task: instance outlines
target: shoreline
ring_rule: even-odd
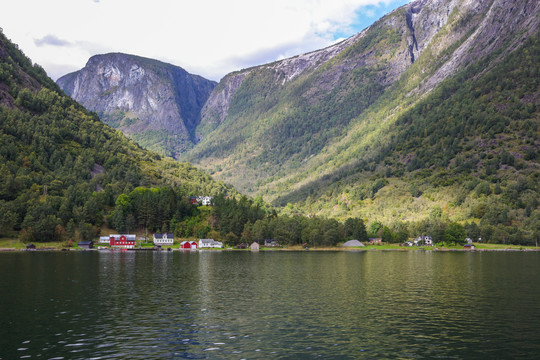
[[[371,252],[375,251],[386,252],[539,252],[540,248],[532,247],[477,248],[473,249],[447,248],[403,247],[397,248],[357,247],[346,247],[348,248],[339,247],[309,248],[309,250],[299,247],[283,248],[262,248],[253,252],[291,252],[295,251],[310,252],[334,252],[338,251],[345,252]],[[101,249],[95,248],[91,249],[71,248],[49,247],[38,247],[34,249],[8,247],[0,247],[0,253],[19,252],[43,252],[47,251],[52,252],[84,252],[93,251],[116,252],[174,252],[183,251],[181,252],[238,251],[245,251],[250,252],[253,250],[247,249],[228,248],[218,249],[195,249],[195,250],[176,248],[166,249],[154,249],[149,247],[132,249],[110,248]]]

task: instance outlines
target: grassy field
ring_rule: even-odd
[[[19,250],[26,249],[26,244],[17,239],[7,238],[0,238],[0,249],[12,249]],[[59,250],[65,247],[66,242],[52,242],[40,243],[36,242],[32,244],[34,244],[37,249],[57,249]]]

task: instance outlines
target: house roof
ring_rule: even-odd
[[[112,238],[118,239],[123,236],[127,239],[125,240],[129,240],[133,241],[136,240],[136,235],[134,234],[110,234],[109,237],[114,237]]]
[[[155,233],[154,236],[155,239],[161,239],[165,237],[169,239],[170,239],[174,238],[174,234],[170,233],[163,234],[159,233]]]
[[[84,245],[88,245],[93,244],[93,241],[80,241],[79,243],[78,241],[78,246]]]
[[[365,245],[359,241],[357,240],[349,240],[343,244],[343,246],[348,247],[353,247],[357,246],[360,247],[364,247]]]

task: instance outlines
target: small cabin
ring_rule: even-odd
[[[369,238],[368,241],[369,244],[372,245],[381,245],[382,243],[382,238]]]
[[[247,249],[247,244],[245,243],[241,243],[237,245],[237,248],[240,249]]]
[[[250,250],[254,251],[258,251],[260,249],[260,245],[256,242],[253,242],[250,246]]]
[[[414,245],[419,246],[432,246],[433,244],[432,238],[429,236],[422,235],[413,240]]]
[[[94,246],[93,241],[81,241],[77,243],[78,247],[82,248],[83,249],[92,249]]]
[[[278,242],[273,239],[265,239],[264,242],[264,246],[267,247],[278,247],[280,246]]]

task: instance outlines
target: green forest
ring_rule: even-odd
[[[343,224],[333,220],[280,215],[260,198],[252,200],[240,195],[231,187],[219,182],[188,164],[176,162],[140,148],[137,144],[103,123],[96,114],[90,112],[62,93],[41,67],[35,65],[0,33],[0,237],[18,237],[26,243],[35,242],[92,240],[99,236],[102,228],[114,229],[119,232],[172,232],[179,237],[212,237],[233,246],[241,242],[261,241],[271,237],[284,245],[307,244],[318,246],[331,246],[350,238],[368,240],[362,219],[349,219]],[[214,203],[211,207],[192,204],[188,197],[202,194],[214,196]]]
[[[496,243],[531,245],[536,243],[540,235],[540,212],[538,208],[538,109],[536,96],[539,86],[538,66],[540,53],[538,36],[472,83],[465,80],[484,69],[482,62],[472,66],[446,81],[428,96],[398,116],[391,132],[355,161],[340,163],[340,157],[334,160],[337,170],[275,198],[272,208],[260,195],[253,199],[242,195],[230,186],[218,181],[187,163],[180,163],[143,149],[136,143],[103,123],[95,113],[89,112],[62,92],[39,65],[35,64],[0,33],[0,237],[20,239],[25,242],[94,240],[105,228],[120,232],[171,232],[181,238],[213,238],[229,245],[274,239],[283,245],[333,246],[350,239],[365,241],[370,237],[379,237],[387,243],[399,243],[427,233],[438,243],[461,244],[468,237]],[[329,99],[340,97],[339,105],[328,109],[329,100],[312,107],[305,98],[299,110],[282,114],[271,137],[272,151],[260,153],[251,160],[254,168],[276,167],[275,154],[298,161],[322,148],[327,139],[356,126],[361,120],[348,121],[372,105],[384,108],[389,96],[371,82],[374,72],[360,68],[348,81],[358,86],[344,94],[328,94]],[[276,95],[271,87],[261,93],[259,87],[265,83],[254,80],[255,92],[250,91],[250,79],[231,106],[231,117],[257,108],[241,101],[253,101],[254,93],[269,99]],[[214,196],[214,206],[191,205],[188,197],[199,195]],[[388,91],[398,91],[403,84],[398,83]],[[282,142],[287,136],[294,138],[294,142]],[[353,147],[347,156],[355,157]],[[298,118],[303,125],[295,128]],[[329,124],[337,124],[333,131]]]
[[[298,210],[337,216],[345,213],[384,222],[397,232],[404,226],[411,230],[425,223],[441,223],[444,227],[453,222],[464,224],[479,236],[494,242],[532,244],[538,242],[540,225],[539,196],[540,173],[537,166],[539,157],[538,133],[540,124],[538,102],[540,50],[540,38],[538,34],[489,71],[482,72],[500,53],[495,53],[445,81],[429,95],[398,117],[393,127],[378,145],[364,151],[373,155],[361,158],[274,201],[279,207],[292,202]],[[474,81],[467,81],[478,74],[483,74]],[[393,210],[381,212],[381,207]]]
[[[472,22],[470,30],[462,29],[460,39],[438,54],[430,47],[391,85],[384,87],[375,81],[388,71],[387,62],[400,43],[394,33],[378,28],[377,47],[373,43],[375,35],[363,38],[351,49],[378,53],[376,65],[360,66],[353,71],[342,73],[338,85],[330,91],[324,91],[325,81],[332,77],[334,65],[354,51],[346,51],[315,70],[287,83],[266,65],[251,70],[231,100],[229,112],[223,123],[186,157],[220,178],[233,183],[248,194],[261,195],[284,214],[299,214],[345,220],[349,217],[362,218],[367,223],[384,223],[393,235],[407,233],[410,238],[426,232],[442,234],[453,223],[461,224],[471,238],[482,238],[495,243],[536,244],[540,227],[539,194],[539,141],[540,37],[534,34],[517,49],[509,49],[510,42],[456,72],[424,96],[414,95],[424,80],[437,71],[474,29]],[[452,24],[463,26],[463,20]],[[438,35],[443,42],[445,33]]]
[[[24,241],[48,241],[65,239],[76,233],[84,239],[98,236],[101,226],[106,224],[112,212],[114,221],[118,221],[119,215],[114,211],[119,195],[130,194],[137,188],[167,186],[173,189],[178,198],[196,195],[238,194],[234,189],[220,182],[213,181],[211,177],[185,163],[179,163],[142,149],[135,143],[103,123],[96,114],[89,112],[62,92],[39,65],[35,65],[1,33],[0,36],[0,236],[11,236],[19,234]],[[178,216],[185,216],[183,210],[177,210]]]

